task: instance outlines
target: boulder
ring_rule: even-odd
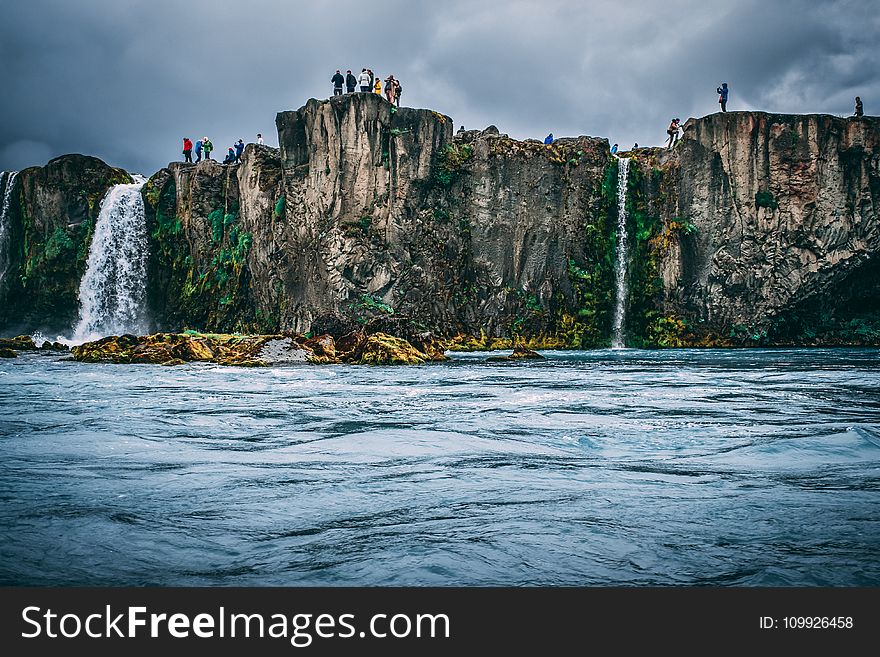
[[[27,335],[22,335],[12,338],[0,338],[0,347],[8,348],[21,351],[28,351],[37,350],[37,347],[32,337]]]
[[[17,352],[9,347],[0,347],[0,358],[13,358],[17,357]]]
[[[398,338],[382,333],[376,333],[366,337],[353,354],[352,362],[356,364],[381,365],[398,365],[403,364],[408,365],[425,363],[429,359],[426,355],[419,351],[404,339]]]

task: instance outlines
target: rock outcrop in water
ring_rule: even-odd
[[[179,365],[188,362],[203,362],[234,366],[254,367],[298,363],[380,365],[420,364],[446,359],[441,352],[429,350],[421,351],[404,339],[378,332],[370,334],[360,331],[341,338],[337,343],[331,335],[323,335],[312,338],[301,334],[289,333],[272,335],[206,334],[191,331],[182,334],[162,333],[144,336],[125,335],[108,337],[72,347],[74,360],[93,363]]]
[[[453,135],[450,118],[427,110],[395,108],[375,94],[356,94],[307,103],[301,110],[277,114],[280,149],[249,144],[240,166],[174,163],[152,176],[143,189],[150,240],[149,303],[155,328],[260,334],[331,333],[337,342],[362,327],[407,316],[406,325],[360,333],[398,336],[418,349],[418,334],[443,337],[443,347],[462,349],[589,347],[610,345],[615,274],[618,163],[602,138],[559,139],[552,145],[510,139],[493,128]],[[880,289],[876,282],[880,229],[878,225],[878,120],[731,112],[688,121],[683,139],[674,150],[640,149],[632,153],[627,181],[627,290],[623,330],[628,346],[714,346],[748,344],[880,344]],[[25,296],[21,284],[4,292],[21,303],[21,312],[4,310],[3,324],[70,317],[80,273],[77,258],[49,258],[22,235],[34,233],[34,214],[40,214],[43,252],[66,216],[78,220],[65,224],[55,243],[86,252],[89,234],[80,198],[95,199],[126,173],[108,168],[93,171],[91,191],[82,198],[76,183],[52,198],[49,170],[75,169],[91,158],[61,159],[21,174],[21,205],[29,221],[18,220],[18,277],[36,294]],[[80,208],[72,214],[58,213],[61,206]],[[56,312],[47,299],[60,300]]]

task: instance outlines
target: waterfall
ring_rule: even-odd
[[[12,197],[13,188],[17,172],[0,172],[0,193],[2,193],[2,201],[0,201],[0,286],[5,276],[8,264],[8,249],[7,245],[10,228]]]
[[[627,235],[626,222],[627,218],[626,203],[629,159],[619,158],[618,185],[618,212],[617,245],[615,278],[616,282],[616,302],[613,322],[612,349],[625,349],[625,340],[624,331],[626,304],[627,252]]]
[[[145,310],[146,292],[147,240],[143,199],[141,189],[146,180],[135,175],[135,184],[116,185],[109,189],[102,201],[89,251],[86,272],[81,282],[79,292],[80,312],[79,321],[74,331],[73,342],[82,342],[106,336],[128,333],[141,334],[146,332],[147,325]]]

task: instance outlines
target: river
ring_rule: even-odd
[[[840,350],[707,350],[546,352],[541,362],[485,363],[486,354],[454,354],[448,363],[411,367],[310,366],[252,369],[196,364],[174,367],[79,364],[54,355],[27,354],[0,362],[0,583],[38,585],[548,585],[877,586],[880,582],[880,351]]]

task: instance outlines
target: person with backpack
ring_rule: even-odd
[[[235,146],[235,159],[236,163],[241,163],[241,158],[245,145],[242,139],[239,139]]]
[[[367,93],[371,91],[371,85],[370,76],[367,72],[367,69],[364,68],[358,79],[358,84],[360,92]]]
[[[670,149],[672,148],[678,139],[680,119],[675,117],[671,122],[667,130],[668,138],[667,148]]]
[[[200,162],[202,158],[202,139],[198,139],[195,144],[196,163]]]
[[[213,149],[213,144],[207,137],[203,137],[203,149],[206,161],[211,159],[211,152]]]
[[[395,85],[395,81],[394,76],[390,74],[384,81],[385,85],[385,96],[388,101],[393,104],[394,100]]]
[[[721,106],[721,111],[726,113],[726,110],[729,92],[727,83],[725,82],[716,90],[719,95],[719,102]]]
[[[183,137],[183,149],[184,161],[187,162],[192,163],[192,156],[193,142],[187,137]]]
[[[353,75],[351,70],[347,70],[347,73],[345,79],[347,93],[354,93],[358,83],[357,78]]]
[[[394,98],[394,104],[398,107],[400,107],[400,99],[402,91],[402,87],[398,79],[394,79],[394,93],[393,91]]]
[[[857,96],[855,99],[855,110],[854,117],[863,117],[863,104],[861,99]]]
[[[341,74],[340,70],[336,70],[336,73],[332,76],[331,81],[334,87],[333,94],[334,96],[343,95],[343,86],[345,82],[345,78]]]

